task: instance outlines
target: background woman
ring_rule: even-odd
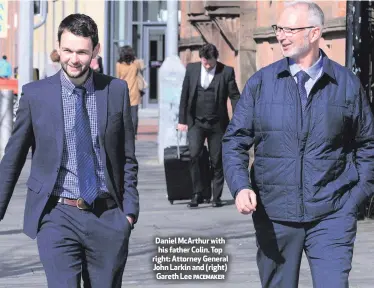
[[[141,92],[139,89],[138,78],[138,74],[144,69],[144,65],[140,59],[136,59],[134,51],[131,46],[127,46],[120,47],[119,54],[119,59],[116,65],[116,77],[126,81],[128,85],[130,100],[132,120],[134,125],[135,137],[137,136],[138,120],[138,107],[140,103],[141,97]]]

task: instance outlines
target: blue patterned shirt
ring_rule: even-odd
[[[77,173],[76,150],[75,146],[76,142],[74,124],[75,126],[75,105],[77,97],[74,91],[75,86],[67,77],[63,71],[61,71],[62,98],[64,122],[64,136],[62,162],[55,186],[53,191],[53,195],[68,198],[75,199],[79,198],[80,194]],[[85,96],[86,109],[88,113],[94,150],[94,161],[97,178],[97,185],[99,193],[100,194],[108,192],[105,182],[104,169],[100,156],[100,149],[98,132],[97,117],[96,102],[93,78],[93,73],[91,72],[89,77],[83,85],[87,92]]]

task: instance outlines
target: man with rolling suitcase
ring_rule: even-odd
[[[188,131],[187,138],[188,138],[191,161],[190,170],[193,186],[193,195],[188,207],[196,207],[203,202],[202,194],[204,190],[204,183],[199,162],[205,140],[207,138],[211,163],[211,167],[213,171],[213,192],[212,207],[222,207],[221,197],[224,181],[222,163],[222,150],[221,141],[229,121],[227,105],[227,98],[230,97],[233,111],[240,95],[235,79],[234,69],[217,61],[219,53],[216,47],[212,44],[206,44],[200,49],[199,54],[201,62],[187,64],[186,72],[183,84],[180,105],[178,130],[183,131]]]

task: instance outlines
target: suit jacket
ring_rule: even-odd
[[[44,208],[53,190],[58,175],[62,160],[64,129],[60,72],[55,75],[40,81],[33,82],[24,86],[12,135],[6,147],[4,156],[0,164],[0,219],[3,218],[24,164],[30,147],[32,147],[32,161],[30,175],[27,181],[27,193],[24,217],[24,233],[32,238],[36,237],[40,219]],[[135,155],[135,147],[134,134],[130,111],[129,94],[126,82],[118,79],[94,72],[95,95],[97,104],[98,130],[101,158],[104,168],[106,183],[109,192],[123,212],[124,222],[127,214],[133,214],[136,223],[139,213],[139,198],[137,190],[137,179],[138,165]]]
[[[215,89],[218,112],[222,129],[225,130],[229,122],[229,118],[227,108],[227,100],[230,96],[233,111],[240,96],[240,94],[235,79],[234,69],[232,67],[226,66],[220,62],[217,62],[215,76],[219,78],[215,82]],[[185,77],[183,82],[179,113],[179,124],[187,124],[189,128],[193,126],[195,117],[192,107],[196,89],[199,81],[200,82],[201,62],[194,63],[191,63],[187,65]]]

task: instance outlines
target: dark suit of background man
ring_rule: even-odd
[[[208,147],[214,174],[213,177],[213,196],[212,207],[218,207],[222,206],[221,198],[224,182],[222,163],[222,150],[221,141],[229,121],[227,102],[228,97],[230,97],[233,111],[240,95],[235,79],[234,69],[217,61],[219,53],[216,47],[211,44],[206,44],[199,51],[200,62],[188,64],[183,84],[180,105],[178,129],[182,131],[188,131],[188,139],[191,158],[191,173],[193,184],[193,197],[187,207],[197,207],[202,201],[202,192],[204,188],[198,160],[201,153],[206,137],[208,140]]]
[[[138,163],[135,157],[134,134],[131,118],[128,90],[126,82],[94,72],[89,67],[92,58],[96,56],[99,50],[97,27],[95,23],[90,17],[80,14],[71,14],[61,22],[58,32],[59,51],[62,70],[53,76],[24,86],[13,134],[6,148],[5,155],[0,165],[0,219],[3,218],[30,147],[32,147],[32,162],[30,175],[27,184],[28,188],[24,218],[24,232],[31,238],[37,237],[40,258],[45,270],[49,288],[69,288],[80,287],[82,271],[85,287],[106,288],[120,287],[128,252],[128,243],[131,230],[138,217],[139,209],[137,186]]]

